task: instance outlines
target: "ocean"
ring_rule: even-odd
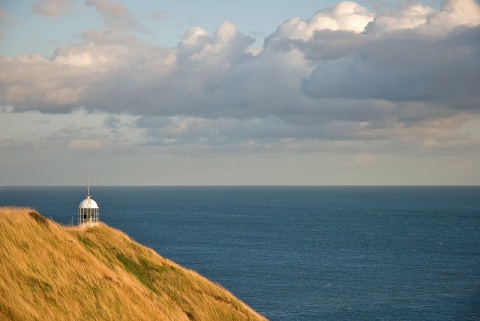
[[[100,208],[100,220],[123,231],[135,240],[153,249],[161,255],[201,274],[225,287],[261,314],[274,321],[353,320],[480,320],[480,187],[93,187],[90,192]],[[78,204],[86,197],[86,187],[0,187],[0,205],[31,206],[45,216],[63,224],[76,223]]]

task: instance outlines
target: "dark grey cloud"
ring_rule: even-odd
[[[435,36],[419,34],[414,34],[410,31],[396,31],[389,33],[387,37],[376,38],[376,35],[362,34],[355,36],[363,39],[354,44],[355,50],[340,53],[335,59],[313,59],[319,64],[302,83],[303,92],[316,98],[379,99],[394,101],[474,101],[479,99],[480,80],[478,76],[480,69],[480,61],[476,58],[480,52],[480,27],[460,27],[453,30],[447,35]],[[321,55],[321,49],[314,44],[309,48],[302,47],[307,57],[311,57],[310,52],[315,51]],[[475,104],[465,108],[480,108]],[[320,46],[329,46],[327,41]],[[452,104],[452,108],[458,107]]]

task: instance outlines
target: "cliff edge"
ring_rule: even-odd
[[[147,320],[204,321],[267,320],[222,287],[211,282],[199,274],[162,257],[152,250],[137,243],[120,231],[101,223],[96,226],[88,228],[62,226],[44,217],[34,210],[26,208],[0,207],[0,320]]]

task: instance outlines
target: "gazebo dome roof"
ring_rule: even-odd
[[[79,205],[79,208],[99,208],[97,204],[94,200],[89,197],[88,197],[82,201]]]

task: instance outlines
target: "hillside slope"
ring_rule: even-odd
[[[0,207],[0,320],[207,320],[266,320],[226,290],[196,273],[159,256],[156,252],[133,241],[125,234],[102,223],[89,229],[62,226],[42,216],[34,210],[25,208]]]

